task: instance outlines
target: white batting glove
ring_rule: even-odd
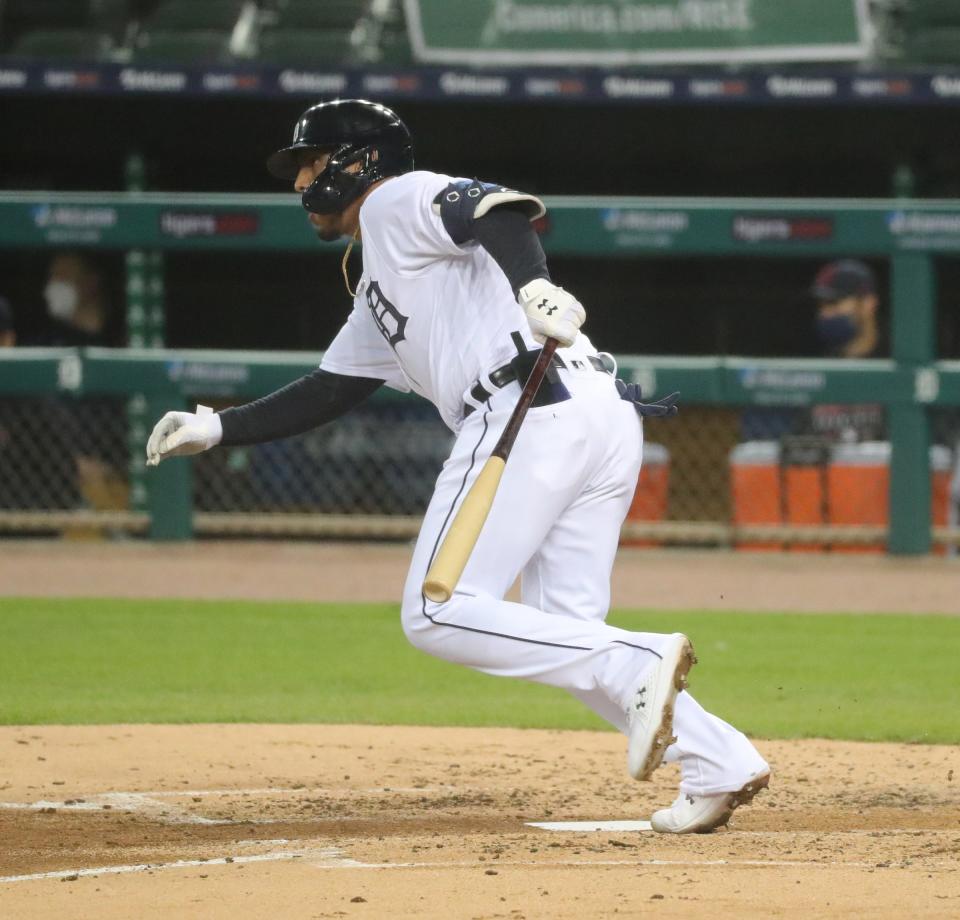
[[[568,347],[574,342],[585,319],[585,311],[582,305],[569,293],[545,279],[539,278],[530,282],[518,291],[518,300],[527,315],[528,322],[536,340],[542,344],[547,338],[556,338],[562,347]]]
[[[198,406],[197,414],[175,411],[166,413],[155,426],[147,443],[146,450],[148,466],[157,466],[160,461],[169,457],[191,455],[203,452],[219,444],[222,439],[222,426],[218,415],[204,406]]]

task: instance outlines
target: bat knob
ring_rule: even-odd
[[[444,603],[448,601],[452,595],[452,591],[450,586],[436,579],[428,579],[423,584],[422,590],[427,599],[435,603]]]

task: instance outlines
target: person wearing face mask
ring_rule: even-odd
[[[879,304],[875,274],[865,263],[855,260],[839,260],[823,266],[814,279],[810,292],[816,303],[815,329],[826,356],[844,359],[865,359],[879,356],[881,343],[877,316]],[[820,405],[812,407],[810,420],[811,432],[828,439],[851,442],[883,439],[885,427],[883,407],[875,404],[854,405]]]
[[[848,358],[867,358],[877,356],[879,341],[877,314],[879,302],[875,277],[869,266],[857,260],[842,260],[827,264],[819,270],[811,287],[811,294],[817,302],[816,333],[829,356]]]
[[[108,345],[107,322],[109,313],[99,272],[80,253],[64,252],[54,256],[50,264],[47,282],[43,290],[49,321],[43,337],[45,345],[71,347]]]
[[[115,399],[88,397],[81,400],[63,399],[50,400],[46,410],[50,417],[48,423],[65,437],[66,442],[74,445],[74,480],[69,485],[70,501],[80,507],[102,511],[123,510],[128,506],[128,488],[125,475],[126,453],[122,416]],[[118,345],[111,328],[109,303],[103,278],[95,263],[82,253],[65,251],[55,254],[49,265],[47,280],[42,293],[46,304],[47,322],[36,344],[51,347],[85,347]],[[71,528],[64,535],[73,538],[87,538],[102,535],[97,528]],[[53,478],[62,482],[64,473],[60,468]]]
[[[741,483],[734,499],[736,520],[742,523],[819,524],[878,524],[878,520],[862,520],[862,510],[849,511],[858,502],[847,495],[846,512],[838,511],[836,484],[832,474],[836,465],[873,466],[878,449],[874,445],[862,446],[865,442],[882,442],[887,439],[884,407],[879,404],[816,404],[807,409],[757,407],[746,410],[741,417],[741,438],[745,444],[732,462],[732,473]],[[819,269],[808,291],[816,306],[812,322],[824,357],[841,361],[866,360],[885,354],[878,316],[879,302],[875,275],[866,263],[848,259],[830,262]],[[776,467],[776,486],[770,486],[770,478],[745,484],[750,466],[767,466]],[[808,476],[811,470],[819,472],[814,481]],[[864,504],[873,508],[875,502],[869,497]]]

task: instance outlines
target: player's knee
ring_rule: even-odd
[[[425,599],[417,592],[405,592],[401,608],[401,622],[404,633],[408,641],[415,647],[429,652],[430,639],[428,635],[433,624],[425,613]]]
[[[416,648],[429,654],[439,655],[438,646],[442,639],[441,632],[445,629],[434,622],[433,611],[441,608],[425,599],[418,591],[405,594],[401,609],[401,623],[406,638]]]

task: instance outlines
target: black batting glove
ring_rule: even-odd
[[[653,417],[671,417],[677,414],[679,410],[677,404],[680,395],[679,392],[674,392],[652,403],[642,403],[642,393],[640,385],[636,383],[627,384],[624,380],[616,379],[616,385],[621,398],[632,403],[640,416]]]

